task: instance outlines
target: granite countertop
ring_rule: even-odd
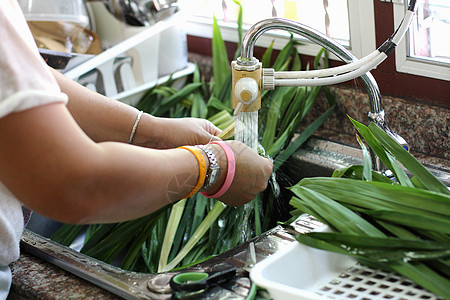
[[[13,281],[10,294],[11,300],[16,299],[28,299],[32,300],[37,299],[94,299],[98,300],[107,299],[122,299],[117,296],[99,287],[76,276],[62,269],[25,252],[22,250],[19,260],[11,264],[11,268],[13,276]]]

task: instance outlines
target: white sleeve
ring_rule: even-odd
[[[25,19],[16,0],[3,0],[0,9],[0,119],[10,113],[21,111],[42,105],[55,102],[60,102],[67,103],[67,96],[61,92],[57,83],[46,64],[40,55],[37,47],[30,32]]]

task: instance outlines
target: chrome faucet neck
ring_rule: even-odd
[[[278,29],[287,31],[298,34],[321,46],[335,55],[345,63],[351,63],[358,60],[352,53],[338,42],[316,30],[298,22],[286,19],[278,18],[270,18],[259,22],[253,25],[244,36],[241,47],[241,57],[237,59],[236,63],[243,67],[249,67],[256,64],[257,60],[253,56],[253,52],[256,41],[261,35],[270,30]],[[382,107],[380,91],[375,79],[369,71],[360,77],[367,91],[369,98],[370,109],[368,114],[368,118],[379,126],[392,137],[407,150],[409,147],[406,141],[395,132],[390,130],[385,119],[385,113]],[[372,158],[375,169],[380,171],[385,169],[378,158],[372,152]],[[270,89],[274,88],[273,83]]]
[[[270,30],[278,29],[287,31],[298,34],[323,47],[335,55],[340,59],[346,63],[354,62],[357,59],[350,51],[336,41],[316,30],[303,24],[291,20],[280,18],[269,18],[261,21],[253,25],[244,36],[241,47],[241,56],[236,62],[241,65],[253,65],[253,51],[257,40],[261,35]],[[374,123],[381,124],[385,122],[381,99],[381,95],[377,84],[373,76],[369,72],[360,77],[369,95],[370,108],[369,117]]]

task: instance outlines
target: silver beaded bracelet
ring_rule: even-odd
[[[139,112],[136,119],[132,129],[128,143],[131,144],[132,144],[133,138],[137,128],[139,122],[142,116],[143,112],[144,111],[139,111]]]

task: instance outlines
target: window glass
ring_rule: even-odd
[[[395,52],[397,72],[399,72],[423,76],[438,79],[450,81],[450,70],[449,66],[450,62],[450,0],[417,0],[417,4],[416,13],[409,31],[407,35],[398,45]],[[407,7],[407,3],[394,4],[394,23],[396,27],[399,26]]]
[[[417,9],[416,20],[413,24],[409,41],[409,57],[431,60],[438,62],[443,62],[450,63],[450,0],[419,0],[417,3],[418,8]]]
[[[348,5],[347,0],[318,0],[314,1],[308,0],[241,0],[240,2],[243,7],[243,21],[246,28],[263,19],[274,17],[279,17],[291,19],[300,22],[328,35],[346,45],[350,44]],[[179,0],[180,7],[191,16],[206,18],[212,18],[213,15],[220,20],[231,25],[236,22],[238,15],[238,6],[231,0]]]

